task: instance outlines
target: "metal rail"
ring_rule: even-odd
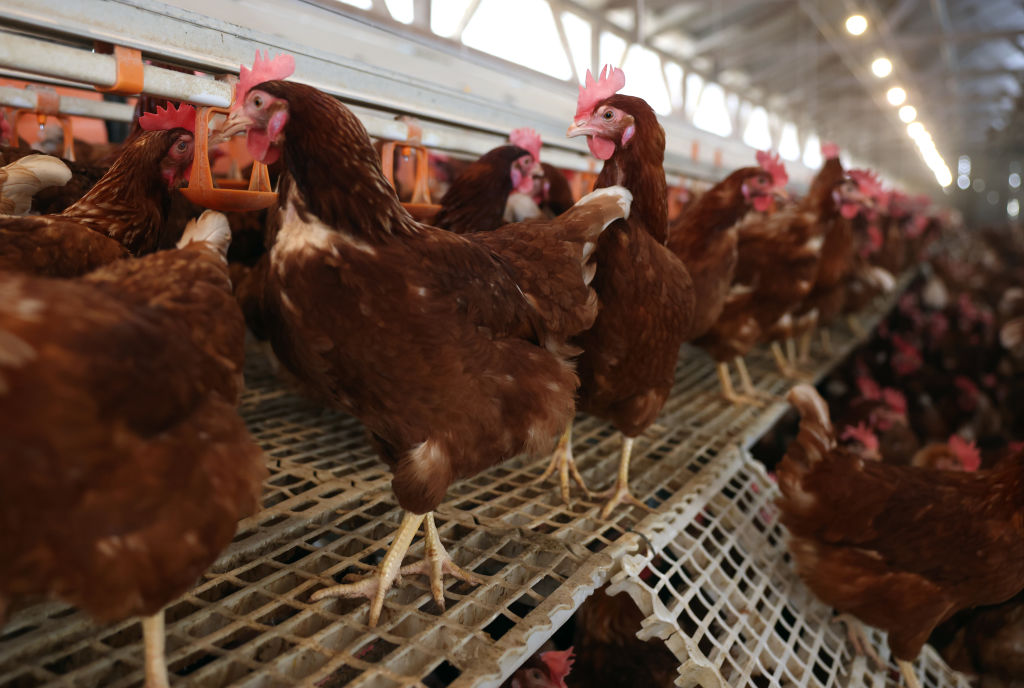
[[[77,3],[6,0],[0,6],[0,27],[7,27],[0,39],[5,48],[0,66],[28,71],[30,61],[40,73],[71,79],[85,77],[72,64],[81,61],[89,83],[108,85],[114,80],[114,58],[90,53],[93,41],[102,41],[142,50],[144,57],[223,74],[237,73],[239,64],[250,64],[256,49],[291,53],[296,59],[295,79],[376,112],[382,120],[398,114],[411,114],[422,120],[426,136],[435,125],[467,133],[466,144],[453,139],[447,149],[470,155],[482,154],[516,127],[529,126],[539,131],[545,143],[544,159],[568,169],[589,170],[593,161],[581,139],[565,139],[565,131],[575,107],[575,87],[540,74],[502,72],[498,66],[432,47],[430,43],[357,21],[327,6],[296,0],[251,0],[241,13],[238,3],[215,0],[180,0],[181,8],[145,0],[87,0]],[[676,118],[663,118],[668,142],[664,166],[671,178],[683,177],[710,181],[720,179],[727,170],[753,163],[753,148],[710,134]],[[229,87],[215,81],[147,67],[145,91],[198,104],[230,98]],[[6,47],[14,30],[59,40],[64,44],[37,42],[24,52]],[[808,184],[813,172],[798,163],[789,163],[791,180],[798,189]],[[695,141],[699,152],[697,160],[692,155]]]

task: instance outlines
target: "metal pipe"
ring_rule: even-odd
[[[0,67],[8,68],[98,86],[109,86],[115,83],[117,67],[114,56],[95,53],[5,31],[0,31]],[[234,89],[230,84],[147,65],[144,69],[144,91],[154,96],[184,101],[200,105],[209,105],[225,107],[230,104]]]
[[[59,113],[69,115],[88,117],[114,121],[128,122],[132,120],[134,110],[130,105],[99,100],[94,100],[65,96],[59,96]],[[38,106],[38,96],[33,90],[29,89],[0,86],[0,105],[27,110],[36,110]]]

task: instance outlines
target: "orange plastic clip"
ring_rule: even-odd
[[[34,115],[40,128],[44,127],[50,117],[56,118],[61,127],[64,140],[63,156],[66,160],[74,161],[74,142],[72,121],[69,116],[60,114],[59,110],[60,102],[60,96],[53,89],[25,89],[35,93],[37,104],[35,110],[14,110],[12,117],[15,129],[21,117],[27,115]]]
[[[180,190],[192,202],[205,207],[225,212],[240,212],[260,210],[271,206],[277,199],[277,193],[271,189],[267,166],[255,160],[247,190],[214,187],[209,158],[209,120],[212,113],[229,114],[228,108],[208,107],[199,107],[196,118],[195,147],[194,159],[188,186]]]
[[[96,42],[94,48],[97,53],[108,54],[112,52],[116,63],[116,75],[114,84],[106,87],[94,86],[95,90],[106,93],[112,93],[122,95],[134,95],[142,92],[144,84],[144,67],[139,50],[100,42]]]

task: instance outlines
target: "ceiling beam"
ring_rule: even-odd
[[[794,12],[786,11],[765,22],[753,25],[736,23],[715,30],[694,42],[690,57],[697,57],[724,48],[731,52],[738,43],[765,48],[768,39],[783,30],[792,26],[798,17]]]

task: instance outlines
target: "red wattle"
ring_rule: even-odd
[[[600,137],[588,136],[587,139],[588,146],[594,156],[601,160],[608,160],[615,153],[615,142]]]

